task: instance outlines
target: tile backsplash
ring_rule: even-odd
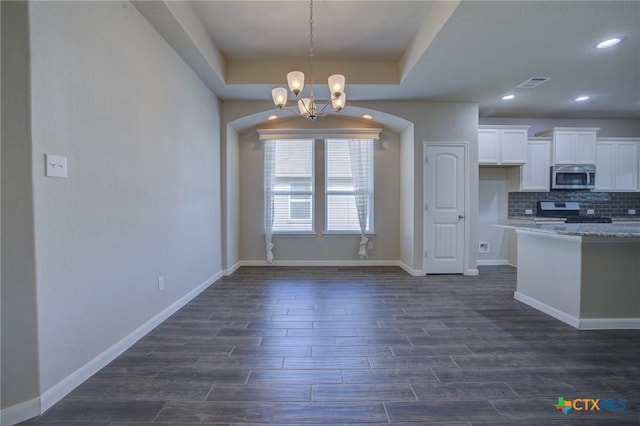
[[[579,191],[552,191],[550,192],[510,192],[508,198],[508,215],[511,217],[524,217],[526,209],[532,209],[534,217],[536,213],[536,205],[537,201],[574,201],[580,203],[581,215],[586,215],[588,209],[593,209],[596,216],[613,217],[629,217],[628,210],[635,209],[636,211],[635,217],[640,217],[640,192],[601,192]]]

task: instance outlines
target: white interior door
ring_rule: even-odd
[[[424,191],[425,207],[424,234],[425,253],[424,270],[426,274],[451,274],[464,273],[465,237],[465,211],[466,151],[465,146],[455,145],[425,145]]]

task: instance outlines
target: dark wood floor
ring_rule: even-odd
[[[244,424],[428,424],[473,425],[640,424],[640,331],[579,331],[514,300],[515,270],[509,267],[482,267],[480,277],[448,276],[411,277],[398,268],[246,268],[223,278],[39,418],[23,424],[58,426],[119,426]],[[559,397],[625,400],[625,411],[570,411],[565,415],[553,407]]]

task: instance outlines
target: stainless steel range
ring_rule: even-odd
[[[612,219],[607,217],[603,217],[591,215],[580,215],[580,206],[578,202],[552,201],[539,201],[537,204],[536,216],[546,218],[564,218],[566,223],[611,223]]]

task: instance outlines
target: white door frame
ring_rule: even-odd
[[[464,223],[463,268],[462,272],[466,275],[472,274],[469,268],[469,260],[470,222],[469,212],[470,204],[470,177],[469,142],[462,141],[450,142],[442,142],[438,141],[430,142],[424,141],[423,146],[422,166],[423,168],[423,202],[422,204],[423,218],[422,255],[423,260],[422,265],[422,275],[428,274],[426,251],[427,231],[427,211],[426,207],[427,193],[427,175],[426,171],[427,163],[426,155],[428,146],[456,147],[462,147],[464,151],[464,202],[465,200],[464,213],[465,219]]]

